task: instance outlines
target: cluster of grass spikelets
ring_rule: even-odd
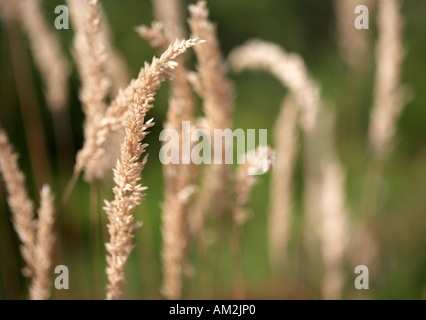
[[[322,298],[341,299],[345,281],[344,267],[348,248],[355,243],[354,231],[363,229],[362,221],[354,227],[349,220],[351,208],[346,199],[345,168],[339,159],[334,140],[334,115],[322,95],[320,85],[311,75],[302,58],[275,44],[259,40],[253,40],[233,50],[226,60],[222,55],[215,24],[210,20],[206,1],[200,1],[189,6],[189,18],[185,20],[185,11],[180,0],[153,0],[156,21],[151,26],[139,25],[135,31],[161,53],[150,62],[142,63],[138,77],[131,80],[125,61],[114,47],[109,25],[99,0],[67,0],[74,32],[74,43],[70,51],[80,80],[79,98],[84,116],[82,128],[85,143],[75,156],[73,172],[65,189],[55,192],[62,201],[56,204],[50,187],[46,185],[41,189],[38,215],[25,187],[25,176],[19,168],[18,159],[4,130],[0,128],[0,169],[6,188],[12,223],[21,244],[20,250],[25,266],[23,274],[31,280],[28,291],[29,299],[48,299],[51,293],[55,238],[55,221],[69,204],[68,199],[81,175],[91,187],[113,179],[112,198],[106,198],[103,210],[107,218],[106,261],[106,299],[113,300],[122,298],[126,280],[125,269],[134,246],[135,230],[142,225],[134,213],[146,196],[142,180],[149,147],[144,141],[154,123],[148,113],[154,106],[156,93],[165,79],[171,80],[167,114],[163,128],[178,131],[179,145],[191,145],[181,127],[185,120],[193,127],[211,133],[216,129],[234,129],[234,85],[228,77],[227,71],[264,70],[275,76],[288,91],[279,110],[273,134],[274,150],[262,145],[244,155],[248,159],[255,153],[266,160],[266,164],[254,164],[248,161],[235,167],[226,163],[197,166],[193,164],[163,164],[164,188],[164,201],[161,207],[162,234],[161,267],[162,279],[161,292],[165,299],[183,299],[183,276],[191,277],[191,257],[197,253],[203,260],[211,247],[207,224],[210,219],[223,220],[230,216],[232,227],[227,230],[232,254],[234,298],[245,298],[244,268],[242,262],[241,233],[250,216],[249,206],[252,189],[261,177],[249,174],[251,167],[262,165],[272,172],[268,213],[268,252],[273,273],[278,276],[287,267],[289,256],[289,243],[294,207],[293,182],[299,147],[303,147],[303,205],[305,224],[303,236],[311,262],[319,254],[322,265],[320,289]],[[368,136],[374,156],[380,167],[391,152],[396,130],[396,123],[406,101],[405,89],[400,83],[401,66],[404,55],[401,32],[400,0],[379,0],[378,12],[377,72],[374,99]],[[19,45],[13,37],[19,25],[26,35],[44,86],[45,98],[53,115],[65,114],[69,105],[70,95],[68,84],[71,63],[67,59],[52,28],[46,22],[40,0],[0,0],[0,9],[10,36],[12,49],[19,53]],[[343,18],[339,22],[340,46],[344,59],[351,68],[363,67],[367,42],[362,36],[356,35],[355,50],[348,48],[347,38],[350,31]],[[193,47],[197,61],[195,70],[191,70],[184,54]],[[60,124],[56,128],[58,151],[63,146],[61,128]],[[349,1],[335,0],[337,11],[344,12]],[[25,105],[25,80],[21,85],[21,103]],[[365,217],[372,213],[374,202],[367,203]],[[356,243],[360,252],[370,243]],[[34,159],[38,151],[33,149],[29,154]],[[197,111],[197,101],[201,101],[201,112]],[[27,129],[28,140],[32,141],[31,132]],[[180,151],[180,160],[187,156]],[[54,115],[54,121],[64,119]]]

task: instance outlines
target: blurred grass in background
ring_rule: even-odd
[[[368,163],[371,159],[367,141],[367,131],[374,84],[374,60],[375,22],[374,11],[370,12],[371,52],[366,72],[359,75],[350,74],[340,58],[336,41],[336,21],[332,0],[271,0],[265,1],[216,0],[208,2],[212,20],[216,22],[224,56],[233,48],[254,37],[280,44],[290,52],[296,52],[304,58],[310,72],[321,85],[324,97],[337,112],[337,141],[339,154],[347,172],[347,189],[354,220],[357,216]],[[344,298],[420,299],[426,287],[426,193],[426,61],[425,23],[426,2],[422,0],[404,1],[403,10],[405,21],[404,40],[407,51],[402,82],[410,85],[413,95],[399,122],[397,144],[392,157],[386,164],[377,213],[372,221],[379,248],[379,258],[370,277],[370,291],[358,291],[353,287],[355,265],[348,263]],[[70,291],[53,291],[53,299],[104,299],[105,265],[106,216],[101,207],[105,198],[111,199],[112,194],[109,182],[93,188],[80,179],[66,207],[58,212],[58,248],[53,265],[66,264],[70,271]],[[254,190],[250,206],[253,214],[242,234],[243,262],[248,298],[319,298],[319,291],[308,271],[315,266],[305,266],[299,238],[303,227],[302,200],[302,165],[299,158],[296,175],[295,209],[288,270],[279,280],[270,272],[267,254],[267,225],[269,174],[262,176]],[[145,225],[136,232],[136,246],[127,265],[124,298],[139,299],[160,299],[161,267],[161,206],[163,199],[162,169],[158,157],[160,146],[158,136],[165,118],[169,84],[164,84],[156,98],[155,107],[148,116],[154,118],[156,123],[147,139],[150,157],[143,174],[143,184],[149,187],[146,199],[134,214]],[[235,128],[269,129],[268,140],[272,144],[272,130],[281,101],[286,92],[272,76],[264,73],[247,72],[240,74],[229,74],[235,85]],[[116,46],[124,55],[134,78],[145,61],[150,61],[156,52],[132,30],[139,24],[150,24],[152,20],[152,6],[149,0],[101,0],[114,33]],[[184,298],[232,298],[232,272],[227,233],[228,221],[214,221],[217,240],[204,266],[195,255],[191,257],[196,272],[193,279],[184,281]],[[27,177],[27,186],[33,199],[38,199],[39,185],[35,186],[24,132],[7,37],[1,27],[0,47],[0,123],[6,129],[15,148],[21,155],[20,164]],[[11,226],[9,210],[6,203],[4,185],[0,183],[0,299],[20,299],[26,297],[25,280],[20,273],[23,263],[18,250],[18,240]],[[53,189],[58,193],[70,179],[75,158],[63,164],[69,174],[60,176],[56,156],[52,119],[45,102],[39,74],[32,61],[31,54],[27,51],[32,73],[29,77],[35,86],[54,171]],[[80,83],[74,68],[70,83],[71,96],[70,103],[74,152],[82,147],[82,126],[84,119],[78,97]],[[56,31],[70,61],[73,35],[72,29]],[[55,17],[54,8],[65,1],[52,0],[44,2],[46,16],[53,27]],[[100,204],[95,215],[89,216],[90,199]],[[189,52],[191,64],[195,65],[194,53]],[[23,35],[21,40],[28,44]],[[186,7],[191,1],[184,1]]]

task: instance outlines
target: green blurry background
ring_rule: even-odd
[[[278,43],[291,52],[296,52],[303,57],[311,74],[320,83],[325,100],[330,101],[337,111],[337,141],[339,155],[346,169],[348,197],[354,221],[359,209],[364,182],[371,157],[366,139],[374,84],[374,42],[376,38],[374,11],[370,12],[370,62],[366,72],[356,75],[349,72],[340,58],[336,37],[336,20],[332,0],[272,0],[264,1],[230,0],[212,0],[208,2],[212,20],[217,23],[220,42],[225,56],[235,47],[252,38],[257,38]],[[425,23],[426,2],[422,0],[404,1],[403,12],[405,20],[404,41],[407,51],[402,80],[410,86],[413,96],[399,120],[397,141],[393,155],[385,165],[377,212],[373,218],[372,227],[379,246],[377,265],[370,277],[370,291],[356,291],[353,285],[355,264],[348,263],[344,299],[420,299],[426,295],[426,163],[426,102]],[[84,118],[78,98],[79,82],[75,67],[69,82],[71,93],[70,104],[71,138],[60,142],[69,155],[58,161],[52,116],[47,108],[38,71],[34,65],[26,37],[18,34],[24,46],[23,57],[30,65],[27,81],[34,87],[35,95],[24,116],[19,105],[10,47],[3,21],[0,22],[0,121],[20,155],[20,164],[27,177],[27,186],[33,199],[37,199],[40,186],[35,184],[34,171],[29,160],[28,142],[24,133],[25,123],[37,121],[36,114],[41,113],[42,127],[46,134],[53,179],[46,176],[46,182],[52,184],[55,194],[61,194],[72,173],[75,152],[82,147],[82,125]],[[58,242],[54,265],[66,264],[70,271],[70,289],[66,291],[53,290],[53,299],[104,299],[105,283],[105,253],[104,249],[106,217],[101,207],[104,199],[112,199],[110,181],[92,188],[80,178],[67,206],[61,209],[58,195]],[[271,299],[294,298],[320,298],[317,280],[308,272],[316,266],[306,266],[299,238],[303,227],[303,212],[301,208],[302,182],[302,165],[299,159],[295,184],[295,209],[288,270],[279,277],[270,272],[267,254],[267,220],[270,174],[261,176],[259,184],[254,188],[250,207],[253,214],[242,232],[243,266],[248,298]],[[156,125],[147,138],[150,157],[143,174],[143,182],[149,189],[145,200],[134,215],[145,224],[136,233],[135,246],[126,269],[127,282],[124,289],[124,299],[161,299],[161,205],[163,201],[162,169],[158,157],[160,146],[158,136],[165,118],[169,84],[165,83],[159,92],[155,106],[148,116],[155,118]],[[271,76],[264,73],[247,72],[240,74],[229,74],[235,85],[235,128],[268,128],[270,142],[273,146],[272,131],[281,101],[287,91]],[[150,61],[156,52],[132,30],[139,24],[150,24],[153,19],[151,2],[147,0],[101,0],[114,33],[116,47],[123,53],[134,78],[145,61]],[[230,250],[228,244],[229,219],[224,222],[212,222],[218,238],[205,263],[201,263],[195,253],[190,258],[196,272],[194,277],[184,281],[184,298],[232,298],[232,274]],[[20,273],[23,263],[18,250],[19,242],[11,226],[4,185],[0,182],[0,299],[22,299],[26,297],[27,280]],[[70,62],[73,33],[72,29],[56,31]],[[55,7],[65,1],[50,0],[44,2],[46,16],[53,29]],[[195,65],[195,57],[191,51],[191,63]],[[194,1],[183,1],[186,5]]]

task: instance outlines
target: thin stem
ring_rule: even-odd
[[[52,117],[53,126],[56,148],[56,153],[58,166],[58,170],[61,177],[65,177],[69,174],[73,167],[73,163],[69,163],[71,159],[74,159],[74,147],[72,139],[72,134],[70,114],[69,110],[70,109],[66,108],[60,111],[53,112]]]
[[[63,195],[61,200],[61,204],[62,208],[65,207],[72,193],[77,182],[79,177],[79,173],[75,171],[73,174],[66,187]]]
[[[98,252],[99,244],[99,237],[98,230],[99,232],[98,224],[99,226],[98,213],[99,201],[98,194],[98,188],[95,184],[91,183],[90,186],[90,238],[91,248],[92,266],[93,288],[93,293],[95,300],[97,296],[97,291],[100,286],[99,275],[99,256]]]
[[[375,214],[376,214],[380,196],[380,189],[382,174],[384,163],[382,159],[374,159],[369,165],[362,196],[357,234],[358,238],[357,245],[355,249],[355,257],[357,261],[362,261],[364,264],[368,262],[364,259],[368,259],[364,253],[369,251],[367,246],[370,245],[369,241],[370,237],[369,236]]]
[[[372,160],[369,165],[361,202],[360,215],[361,220],[367,220],[373,216],[376,213],[379,199],[380,191],[380,187],[383,168],[384,164],[382,160]]]
[[[244,275],[244,270],[242,260],[241,242],[240,235],[240,228],[234,223],[232,228],[231,235],[231,243],[233,270],[233,292],[235,300],[245,300],[246,298],[245,284]]]
[[[19,103],[21,110],[27,144],[29,149],[30,161],[37,189],[47,182],[51,182],[51,168],[45,134],[43,125],[35,87],[32,81],[33,77],[28,56],[24,47],[21,35],[16,26],[10,23],[6,23],[7,34],[15,77],[16,86],[18,94]]]

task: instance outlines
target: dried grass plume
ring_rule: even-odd
[[[55,32],[50,28],[43,14],[42,4],[40,0],[18,0],[19,7],[20,20],[24,30],[28,37],[30,45],[34,58],[35,63],[40,71],[43,81],[45,85],[46,97],[49,106],[53,112],[60,111],[67,107],[69,95],[68,82],[70,70],[67,60],[63,53],[59,40],[56,36]]]
[[[118,300],[122,294],[122,286],[124,282],[124,269],[128,257],[133,247],[132,243],[133,231],[140,225],[134,222],[133,210],[142,200],[145,188],[140,185],[140,176],[148,157],[140,161],[147,145],[142,143],[144,137],[148,134],[147,129],[153,125],[152,120],[145,121],[146,114],[153,106],[154,96],[160,85],[170,75],[170,71],[177,67],[176,58],[201,41],[194,39],[184,41],[177,41],[168,48],[158,59],[154,58],[151,65],[147,64],[140,73],[136,85],[136,91],[133,102],[129,107],[125,128],[125,137],[121,147],[121,153],[114,172],[115,185],[113,189],[114,195],[114,200],[110,202],[106,201],[105,210],[109,219],[108,230],[111,239],[106,245],[107,253],[107,275],[108,279],[107,292],[107,300]]]
[[[397,0],[380,0],[378,3],[378,23],[379,37],[376,49],[376,60],[377,64],[376,77],[376,84],[374,94],[374,102],[371,117],[369,131],[369,139],[375,157],[379,159],[388,156],[393,147],[396,130],[397,121],[404,107],[407,96],[406,88],[401,85],[401,70],[405,52],[402,39],[403,25],[403,19],[401,15],[401,1]]]
[[[206,123],[205,129],[213,132],[214,129],[227,129],[232,128],[233,120],[233,88],[231,83],[227,77],[227,71],[221,53],[219,42],[217,36],[216,27],[208,18],[209,13],[205,1],[198,1],[197,4],[189,6],[190,17],[188,21],[193,38],[194,37],[206,40],[206,45],[196,47],[195,50],[198,62],[197,69],[197,76],[199,80],[199,89],[203,103],[203,110],[206,116],[204,123]],[[213,208],[213,212],[220,216],[229,209],[227,195],[229,191],[227,187],[231,175],[229,165],[224,164],[213,164],[206,168],[199,192],[198,192],[191,211],[190,225],[192,233],[199,237],[203,234],[204,221],[208,212]]]
[[[3,176],[8,194],[7,200],[12,214],[12,224],[21,242],[20,250],[25,263],[23,274],[32,279],[29,290],[29,298],[32,300],[45,300],[49,298],[51,285],[50,272],[52,260],[52,253],[55,240],[53,235],[54,211],[53,196],[48,186],[43,187],[41,193],[41,202],[37,221],[35,218],[34,206],[33,202],[29,197],[25,185],[25,177],[19,168],[18,163],[18,155],[14,152],[6,134],[0,126],[0,171]]]
[[[272,175],[270,197],[270,210],[268,222],[269,252],[269,256],[272,268],[275,272],[282,270],[287,261],[288,255],[288,244],[290,235],[293,205],[293,181],[297,150],[297,125],[300,108],[295,102],[293,96],[288,96],[282,103],[278,117],[274,126],[275,165]]]

